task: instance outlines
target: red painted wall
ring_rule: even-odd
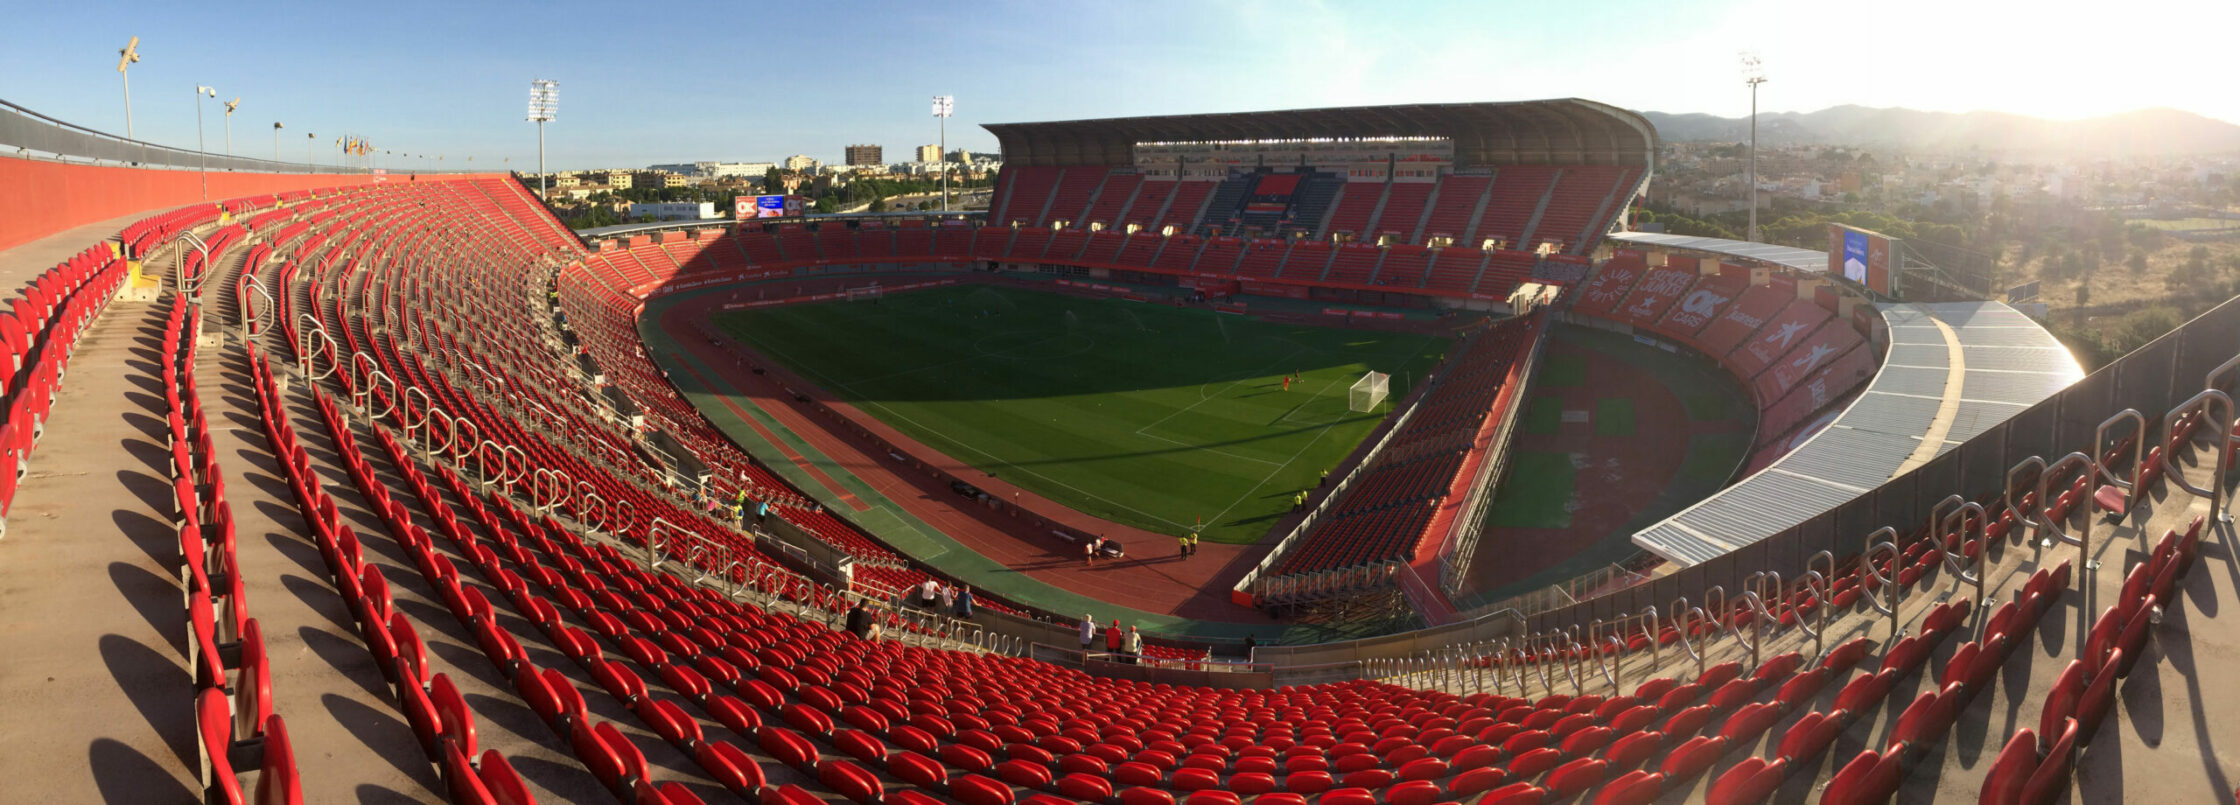
[[[209,173],[206,198],[200,171],[76,165],[0,156],[0,251],[61,231],[138,212],[175,208],[206,200],[216,202],[239,197],[314,188],[360,185],[377,181],[411,181],[407,175]],[[420,175],[417,182],[503,174]]]

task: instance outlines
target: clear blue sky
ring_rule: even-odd
[[[884,144],[891,162],[937,137],[929,96],[957,95],[949,146],[993,150],[979,123],[1323,106],[1586,97],[1636,109],[1742,115],[1749,106],[1734,63],[1740,49],[1760,51],[1771,79],[1761,95],[1765,111],[1807,111],[1845,103],[1955,111],[1983,108],[2066,119],[2161,105],[2240,122],[2240,98],[2218,58],[2240,26],[2240,1],[2034,2],[1918,0],[1833,4],[1772,0],[1549,2],[1069,2],[435,3],[397,2],[343,4],[46,2],[13,3],[0,26],[0,97],[48,115],[120,135],[125,128],[115,52],[137,33],[144,61],[132,67],[134,125],[141,140],[193,147],[196,133],[191,91],[198,82],[243,102],[233,121],[235,152],[270,157],[274,121],[283,122],[280,156],[301,161],[309,132],[324,146],[346,131],[399,151],[534,169],[535,127],[523,121],[527,81],[538,76],[560,80],[561,118],[549,127],[548,165],[560,169],[708,159],[768,160],[799,152],[834,161],[849,142]],[[210,151],[224,150],[219,106],[205,108]]]

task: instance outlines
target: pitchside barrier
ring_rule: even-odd
[[[1482,463],[1450,532],[1444,539],[1438,556],[1441,592],[1452,602],[1468,573],[1484,529],[1486,512],[1506,471],[1517,424],[1529,403],[1531,390],[1546,347],[1552,336],[1553,318],[1543,317],[1531,351],[1513,369],[1508,381],[1507,403]]]

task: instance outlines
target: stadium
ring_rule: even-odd
[[[2229,505],[2240,306],[2228,302],[2089,375],[2037,321],[1907,267],[1903,242],[1861,229],[1831,228],[1828,252],[1630,230],[1630,211],[1658,175],[1659,134],[1641,113],[1590,100],[1551,99],[987,124],[1005,159],[986,212],[817,213],[570,231],[519,174],[325,168],[151,146],[6,105],[0,128],[0,279],[18,290],[0,325],[7,355],[0,537],[0,766],[32,800],[908,803],[1535,803],[2231,800],[2226,729],[2240,710],[2212,660],[2232,654],[2236,569]]]

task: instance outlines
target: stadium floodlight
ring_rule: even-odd
[[[1767,80],[1760,55],[1753,51],[1745,51],[1740,54],[1740,64],[1744,79],[1751,92],[1750,139],[1747,174],[1748,225],[1746,239],[1752,242],[1758,241],[1757,213],[1758,197],[1756,177],[1757,121],[1757,93],[1759,85]]]
[[[274,137],[274,144],[275,148],[274,155],[274,162],[279,164],[280,160],[279,139],[279,133],[283,126],[281,122],[275,121],[272,125]]]
[[[224,117],[227,155],[230,161],[231,155],[230,128],[230,118],[240,104],[241,100],[238,96],[234,99],[225,103],[225,112]]]
[[[315,145],[317,135],[312,132],[307,132],[307,164],[309,164],[314,172],[316,172]]]
[[[1369,413],[1386,400],[1389,393],[1389,374],[1371,371],[1366,373],[1349,388],[1348,397],[1349,410],[1356,413]]]
[[[203,132],[202,100],[206,97],[215,99],[216,93],[212,87],[197,85],[196,90],[196,98],[198,137],[198,169],[201,174],[202,198],[208,199],[207,186],[206,147]]]
[[[120,59],[117,68],[123,81],[125,108],[127,123],[127,139],[134,138],[130,102],[128,64],[140,62],[140,56],[137,51],[137,46],[140,39],[136,36],[132,36],[126,47],[120,50]]]
[[[945,121],[953,115],[954,99],[951,95],[932,96],[932,113],[940,122],[940,151],[939,160],[942,177],[942,199],[941,210],[946,213],[949,208],[949,167],[945,142]]]
[[[546,197],[544,124],[557,118],[557,81],[539,78],[533,79],[529,98],[527,119],[537,123],[539,140],[539,198],[542,202]]]

